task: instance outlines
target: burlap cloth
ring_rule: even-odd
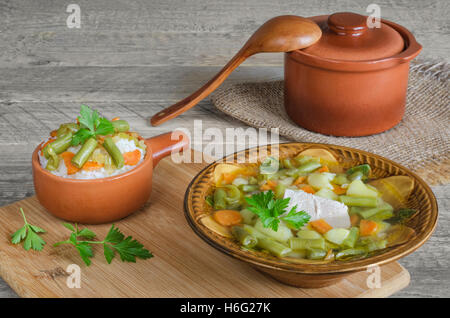
[[[251,126],[258,128],[279,128],[279,134],[295,141],[326,143],[346,146],[364,150],[386,157],[403,165],[415,172],[430,184],[444,184],[450,182],[450,142],[449,85],[448,80],[450,69],[447,63],[423,60],[411,64],[406,112],[402,121],[395,127],[383,133],[365,137],[334,137],[312,132],[298,126],[290,120],[285,112],[283,104],[283,81],[235,84],[222,87],[213,94],[212,101],[217,108],[227,114]]]

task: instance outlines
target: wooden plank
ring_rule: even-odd
[[[29,223],[44,227],[48,232],[41,236],[48,242],[42,252],[26,251],[20,246],[11,244],[7,235],[8,240],[0,240],[0,274],[19,296],[26,297],[272,297],[345,297],[371,296],[385,297],[406,286],[410,280],[407,271],[395,262],[381,267],[381,288],[374,290],[368,290],[367,283],[369,273],[361,272],[353,274],[336,285],[318,289],[302,289],[284,285],[211,247],[194,234],[184,218],[183,209],[184,192],[179,189],[185,189],[194,174],[202,168],[204,164],[175,164],[168,157],[157,166],[154,176],[154,192],[150,201],[143,209],[115,223],[125,234],[131,235],[142,243],[154,253],[155,257],[147,261],[138,260],[136,264],[123,263],[116,259],[109,266],[104,259],[101,250],[96,248],[92,265],[88,267],[83,265],[74,247],[66,246],[55,248],[50,245],[66,238],[69,232],[61,225],[61,221],[47,213],[34,197],[0,208],[0,233],[12,233],[22,225],[23,221],[18,211],[19,207],[24,208]],[[69,264],[79,264],[81,268],[81,289],[69,289],[66,284],[67,274],[65,270]],[[105,237],[110,224],[88,226],[101,237]]]
[[[215,2],[206,0],[188,1],[154,1],[126,3],[119,1],[79,1],[82,17],[81,29],[70,29],[66,27],[66,4],[53,1],[22,1],[4,1],[0,16],[3,22],[0,28],[0,66],[9,66],[11,62],[22,67],[41,65],[80,66],[91,65],[95,66],[106,65],[116,66],[131,65],[223,65],[264,21],[276,15],[291,14],[306,16],[325,14],[341,11],[352,11],[365,14],[367,4],[355,5],[354,1],[348,0],[338,1],[314,0],[299,2],[295,0],[282,1],[262,0],[247,0],[244,7],[239,0]],[[423,55],[431,55],[448,60],[448,52],[450,48],[450,37],[446,29],[448,8],[446,1],[402,1],[383,0],[376,2],[381,8],[382,17],[398,22],[412,31],[424,48]],[[282,60],[274,55],[265,55],[252,59],[254,64],[281,64]]]

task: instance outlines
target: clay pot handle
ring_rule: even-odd
[[[189,145],[189,137],[185,134],[180,131],[175,131],[163,134],[150,138],[146,139],[147,146],[149,146],[152,152],[153,166],[154,168],[160,160],[169,155],[173,152],[183,151],[188,149]]]

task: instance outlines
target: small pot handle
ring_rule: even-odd
[[[146,139],[146,143],[150,148],[152,152],[153,167],[155,167],[160,160],[165,157],[176,151],[180,151],[187,150],[189,146],[189,137],[181,131],[175,131],[156,136],[151,138]]]

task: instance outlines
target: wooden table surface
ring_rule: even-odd
[[[134,1],[80,0],[68,2],[53,0],[0,0],[0,205],[6,205],[34,194],[29,156],[35,147],[57,124],[74,119],[82,102],[102,111],[106,117],[119,116],[128,120],[143,136],[151,136],[178,128],[192,128],[194,119],[203,120],[203,128],[217,127],[223,130],[228,127],[245,127],[242,123],[218,112],[207,98],[188,113],[159,127],[150,127],[148,123],[149,116],[189,94],[214,75],[239,48],[257,27],[272,16],[287,14],[310,16],[342,11],[364,13],[369,2],[362,4],[351,0],[335,1],[322,0],[286,1],[262,0],[230,1],[194,0],[188,1],[164,0]],[[450,297],[450,185],[432,187],[438,200],[440,216],[436,231],[430,240],[416,252],[400,261],[411,273],[410,286],[393,296],[408,297]],[[449,2],[445,0],[420,0],[408,1],[378,0],[382,17],[399,23],[410,29],[424,48],[420,56],[449,61],[450,37],[448,26]],[[251,58],[232,74],[226,83],[280,79],[283,75],[282,54],[266,54]],[[68,29],[66,7],[68,3],[77,3],[81,9],[81,29]],[[0,278],[0,297],[16,297],[15,293]]]

